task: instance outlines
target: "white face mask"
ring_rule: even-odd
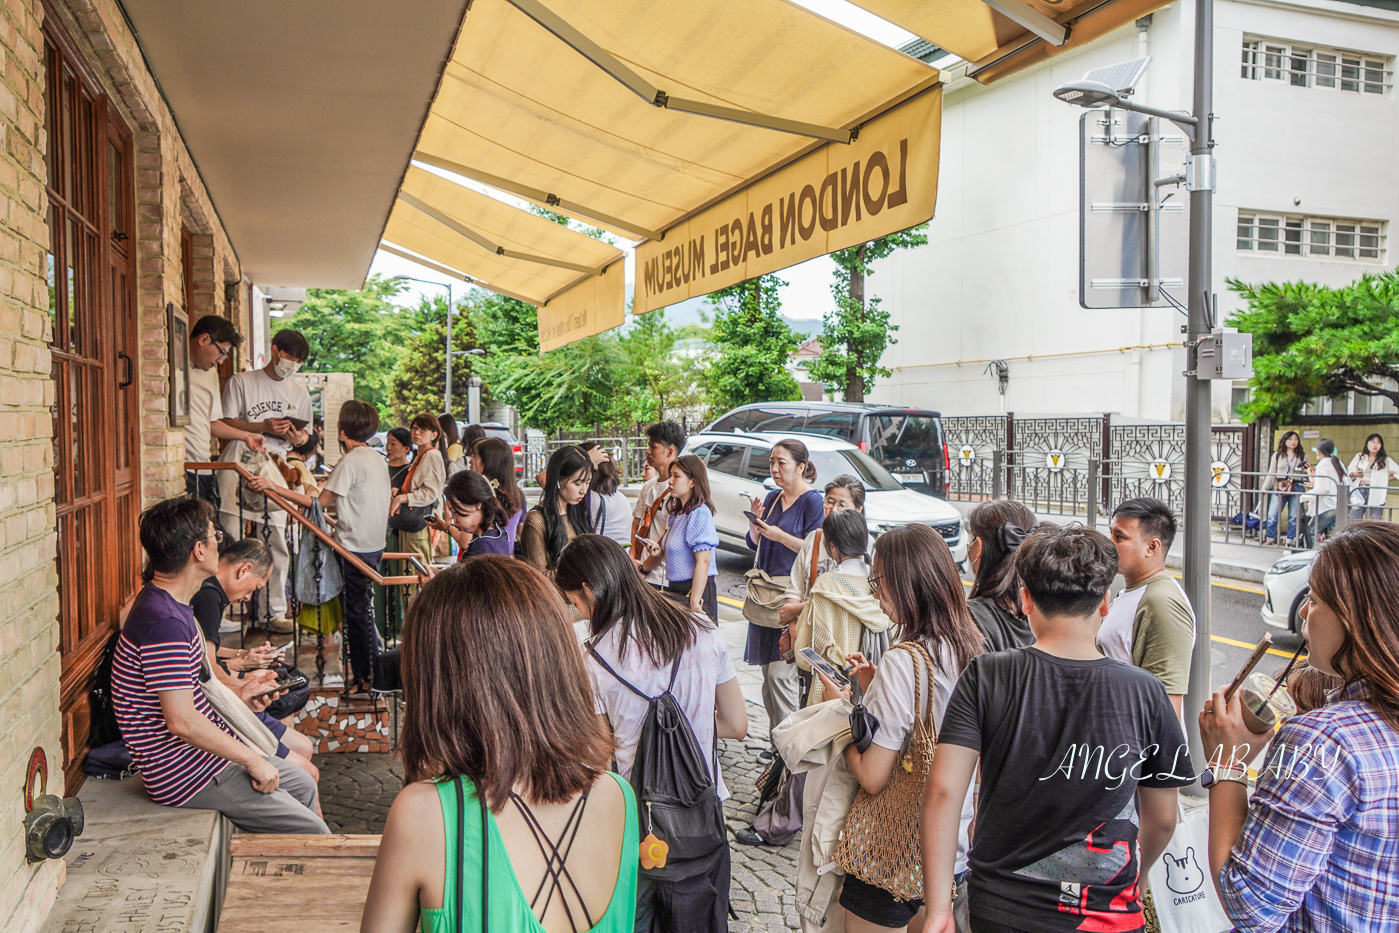
[[[280,378],[285,380],[296,374],[302,364],[284,357],[275,362],[275,371]]]

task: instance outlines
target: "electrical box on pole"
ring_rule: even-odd
[[[1188,140],[1180,129],[1154,116],[1111,107],[1085,111],[1080,120],[1080,305],[1087,309],[1170,307],[1184,308],[1188,301],[1185,283],[1189,237],[1189,209],[1184,185],[1189,161]]]
[[[1202,380],[1246,380],[1253,376],[1252,355],[1252,334],[1215,331],[1200,338],[1196,346],[1196,364],[1195,378]]]

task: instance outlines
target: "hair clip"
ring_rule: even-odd
[[[490,486],[494,491],[498,491],[500,487],[498,480],[492,478],[487,480]]]

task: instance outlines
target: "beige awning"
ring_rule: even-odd
[[[968,61],[968,76],[987,84],[1069,50],[1090,43],[1103,35],[1168,4],[1169,0],[936,0],[853,0],[857,5]]]
[[[646,311],[689,294],[703,294],[736,278],[773,271],[869,235],[877,236],[930,220],[935,202],[941,97],[936,69],[784,0],[725,3],[669,0],[476,0],[470,8],[413,158],[638,241],[635,312]],[[1030,64],[1043,46],[1083,41],[1159,5],[1155,0],[1082,0],[1068,9],[1013,0],[854,0],[860,5],[954,52],[987,60],[984,80]],[[478,209],[512,210],[487,197],[444,209],[433,190],[415,194],[413,170],[384,239],[517,295],[563,299],[561,269],[520,269],[520,261],[482,249],[471,234],[495,227]],[[575,276],[564,310],[540,317],[542,347],[574,340],[623,320],[617,280],[586,282]],[[519,251],[550,252],[527,238],[539,225],[514,230]],[[1091,6],[1096,12],[1067,26],[1050,18],[1073,19]],[[433,209],[448,213],[458,224],[442,224]]]
[[[589,277],[601,274],[607,267],[624,259],[622,250],[412,165],[408,171],[384,232],[383,240],[460,272],[487,287],[539,305]]]

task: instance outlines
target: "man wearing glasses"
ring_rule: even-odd
[[[222,389],[222,412],[225,423],[234,430],[255,434],[265,450],[285,458],[293,448],[306,444],[314,412],[307,388],[293,378],[311,351],[306,337],[296,330],[282,329],[272,337],[270,358],[264,368],[235,374]],[[245,514],[239,504],[238,476],[231,471],[221,471],[218,478],[220,523],[229,537],[243,537],[245,519],[251,527],[251,534],[266,543],[273,553],[273,568],[266,593],[271,618],[264,621],[270,633],[286,634],[293,631],[293,623],[287,617],[286,581],[290,554],[285,537],[288,516],[280,508],[272,507],[264,523],[262,514]],[[221,459],[237,463],[245,449],[234,441],[225,447]]]
[[[184,428],[185,458],[187,462],[206,462],[216,458],[217,452],[211,449],[212,437],[226,441],[241,440],[254,449],[263,449],[263,436],[239,429],[225,422],[221,399],[218,366],[243,340],[231,321],[214,314],[208,314],[199,319],[192,328],[189,339],[189,357],[192,369],[190,381],[190,421]],[[214,501],[215,481],[213,474],[200,475],[186,471],[186,487],[188,493],[210,501]]]
[[[224,533],[214,525],[215,509],[204,500],[182,496],[158,503],[141,514],[138,535],[146,557],[144,586],[133,601],[119,636],[112,663],[112,703],[121,733],[140,769],[145,790],[154,803],[166,806],[219,810],[244,832],[326,834],[329,829],[315,812],[319,796],[312,776],[284,759],[269,757],[243,741],[205,695],[200,676],[205,654],[204,639],[190,604],[207,579],[219,571],[218,546]],[[275,674],[267,670],[248,676],[238,694],[252,712],[261,712],[278,695]]]

